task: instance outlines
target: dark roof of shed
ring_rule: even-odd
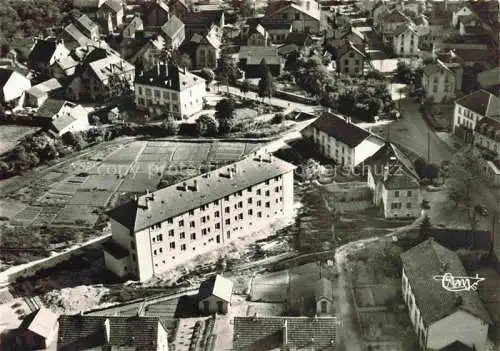
[[[324,112],[311,126],[322,131],[340,141],[346,144],[350,147],[355,147],[369,137],[370,133],[366,130],[352,123],[348,122],[343,118],[330,112]]]
[[[32,62],[43,63],[48,63],[55,51],[57,46],[57,43],[55,39],[48,39],[46,40],[38,40],[29,55],[28,60]]]

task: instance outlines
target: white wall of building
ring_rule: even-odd
[[[452,343],[457,340],[469,346],[475,346],[476,350],[481,351],[485,350],[485,344],[487,339],[488,325],[487,323],[469,313],[462,310],[459,310],[454,313],[430,325],[428,329],[428,335],[427,346],[428,348],[437,350]]]
[[[394,190],[383,187],[382,190],[382,198],[384,206],[384,218],[415,218],[419,216],[421,211],[420,204],[421,206],[421,198],[419,189],[402,189]]]
[[[3,95],[5,102],[10,102],[19,98],[23,95],[25,91],[29,90],[31,87],[31,82],[25,77],[17,72],[13,72],[10,77],[6,84],[3,88]]]
[[[104,251],[104,257],[106,268],[112,272],[119,277],[123,277],[127,275],[129,273],[127,269],[124,268],[129,266],[128,265],[129,257],[126,257],[122,259],[117,259],[110,254],[105,250]]]
[[[485,116],[480,115],[457,103],[455,103],[453,122],[453,131],[454,133],[457,126],[461,126],[465,128],[474,130],[477,122]]]
[[[408,30],[407,31],[399,35],[393,37],[393,49],[394,53],[398,56],[415,56],[419,54],[419,50],[418,48],[419,42],[419,38],[418,34],[412,31]]]
[[[199,302],[198,307],[201,312],[206,313],[227,313],[229,303],[213,295],[212,295],[200,301]],[[208,302],[208,311],[206,311],[205,306],[205,302]],[[222,305],[222,310],[220,310],[219,305],[220,302]]]
[[[443,70],[429,76],[424,74],[422,78],[422,82],[427,98],[432,97],[436,103],[440,103],[445,99],[451,99],[455,97],[455,90],[456,84],[455,75],[451,72]]]

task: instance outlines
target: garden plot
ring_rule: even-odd
[[[70,182],[67,180],[54,184],[50,189],[49,192],[58,194],[67,195],[71,195],[75,194],[80,187],[81,187],[82,183]]]
[[[95,166],[88,170],[88,174],[94,174],[100,176],[109,176],[111,175],[120,177],[126,175],[129,171],[131,167],[132,162],[124,163],[116,163],[106,162],[99,165]]]
[[[120,192],[126,192],[141,193],[147,190],[156,190],[157,186],[161,179],[162,175],[159,175],[156,173],[151,174],[147,173],[129,173],[125,178],[119,189]]]
[[[183,162],[187,161],[188,162],[200,162],[208,160],[208,155],[210,151],[210,143],[179,143],[175,152],[172,157],[172,161]]]
[[[37,203],[45,205],[60,205],[65,204],[69,202],[73,196],[73,194],[62,194],[50,191],[48,192],[47,192],[39,198],[37,199]]]
[[[78,225],[90,227],[94,226],[98,219],[98,209],[94,207],[78,205],[66,205],[58,214],[56,218],[53,220],[52,224],[67,225]]]
[[[370,284],[376,284],[380,283],[376,277],[375,267],[365,264],[362,262],[356,262],[354,266],[351,268],[352,272],[351,279],[354,286]]]
[[[111,163],[130,163],[136,160],[137,156],[143,149],[145,145],[145,142],[135,142],[130,144],[125,147],[113,152],[113,153],[105,158],[105,161]]]
[[[356,301],[357,305],[361,308],[365,307],[369,307],[386,306],[388,302],[400,295],[400,291],[399,289],[400,281],[398,280],[389,280],[384,284],[380,284],[365,286],[360,286],[353,288],[356,296]]]
[[[105,207],[113,194],[113,191],[107,191],[103,190],[99,191],[87,191],[81,190],[83,191],[77,191],[74,196],[70,199],[69,205],[81,205],[96,206]]]
[[[96,190],[103,190],[114,191],[120,183],[121,179],[116,175],[101,175],[93,174],[88,177],[86,182],[81,186],[81,189]]]
[[[67,176],[65,173],[57,172],[58,171],[54,171],[46,174],[42,177],[41,176],[40,181],[50,184],[61,181],[62,180]]]
[[[396,340],[401,337],[401,328],[399,325],[398,319],[395,313],[386,311],[379,312],[361,312],[360,316],[364,339],[369,340],[386,341]]]
[[[246,143],[245,147],[244,154],[247,155],[253,152],[258,150],[263,147],[264,144],[260,143]]]
[[[285,311],[284,304],[280,303],[273,303],[253,302],[248,303],[249,306],[247,312],[247,316],[251,316],[256,314],[259,316],[282,316]]]
[[[174,153],[175,152],[170,150],[168,151],[164,151],[164,149],[160,148],[156,148],[161,152],[153,153],[142,153],[138,159],[138,162],[169,162],[171,159]]]
[[[27,207],[15,215],[14,220],[14,222],[22,225],[27,226],[31,224],[37,217],[41,212],[43,208],[44,207],[34,206],[27,206]]]
[[[252,282],[252,285],[250,291],[250,300],[253,301],[263,302],[282,303],[287,299],[288,295],[289,282],[290,278],[287,270],[270,273],[263,276],[256,276]]]
[[[15,215],[26,209],[27,205],[22,203],[23,202],[13,200],[5,199],[1,199],[0,202],[0,216],[3,217],[10,218],[8,219],[15,217]]]
[[[143,151],[143,154],[160,153],[174,153],[179,143],[171,142],[148,142],[146,146]]]
[[[56,218],[57,214],[61,211],[61,207],[53,206],[45,206],[41,212],[32,224],[32,226],[41,226],[51,224],[54,219]]]

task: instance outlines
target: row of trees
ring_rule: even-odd
[[[296,54],[290,54],[284,66],[292,73],[295,78],[295,82],[303,89],[311,95],[318,96],[321,104],[343,114],[347,114],[365,121],[371,122],[374,121],[374,117],[382,111],[388,113],[394,108],[394,103],[391,98],[385,82],[371,78],[364,78],[346,77],[329,72],[323,64],[321,59],[317,57],[303,58]]]

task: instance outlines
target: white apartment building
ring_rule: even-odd
[[[172,186],[144,195],[109,211],[112,231],[112,240],[107,244],[104,251],[106,266],[118,276],[132,275],[143,281],[169,270],[188,261],[197,256],[222,247],[234,240],[278,219],[287,218],[293,216],[293,179],[295,166],[268,154],[255,154],[240,161]]]
[[[419,47],[419,35],[413,25],[409,24],[404,24],[395,30],[392,37],[392,48],[394,52],[397,56],[417,56],[419,53],[418,45]]]
[[[500,119],[485,117],[478,122],[474,131],[474,150],[476,155],[482,158],[484,166],[483,170],[495,186],[500,186]]]
[[[146,110],[152,115],[172,114],[178,119],[189,116],[202,110],[203,106],[203,102],[206,92],[206,87],[205,80],[195,75],[183,68],[163,62],[159,62],[153,69],[137,74],[135,82],[135,100],[136,106],[140,109]]]
[[[335,161],[338,165],[352,169],[377,152],[384,145],[385,141],[351,122],[349,117],[344,118],[329,112],[326,112],[310,125],[313,130],[313,139],[319,150],[324,156]]]
[[[434,103],[439,103],[445,100],[455,98],[456,77],[455,72],[446,66],[443,62],[438,59],[436,62],[426,65],[423,69],[422,83],[425,93],[426,98],[433,98]]]
[[[430,239],[401,254],[401,259],[403,264],[402,277],[402,294],[409,311],[410,318],[422,349],[431,350],[440,350],[458,341],[478,351],[484,351],[487,339],[488,327],[492,322],[476,291],[451,292],[444,289],[441,285],[441,280],[433,278],[450,272],[454,277],[461,277],[468,276],[459,258],[456,253]]]
[[[476,124],[484,117],[500,117],[500,98],[499,98],[485,90],[478,90],[463,97],[455,101],[453,124],[453,133],[464,139],[466,142],[472,142],[473,138],[473,132],[476,128]]]

